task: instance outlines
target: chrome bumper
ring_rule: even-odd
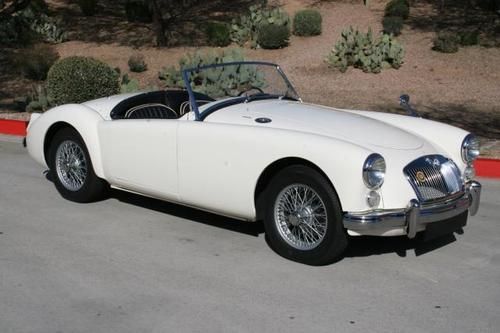
[[[481,191],[481,184],[475,181],[467,183],[465,193],[457,198],[435,204],[421,205],[418,200],[412,199],[406,208],[389,210],[375,210],[364,212],[348,212],[344,214],[343,223],[346,229],[362,234],[365,233],[370,234],[370,231],[379,230],[386,230],[400,228],[404,228],[406,233],[409,238],[414,238],[417,232],[425,229],[426,224],[440,221],[448,219],[458,215],[464,212],[468,209],[471,216],[476,214],[479,207]]]

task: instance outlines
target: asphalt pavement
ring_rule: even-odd
[[[267,246],[261,224],[241,222],[192,209],[116,191],[105,201],[89,204],[77,204],[62,199],[44,173],[44,168],[36,164],[18,142],[0,141],[0,333],[133,332],[476,332],[500,332],[500,182],[484,179],[482,202],[478,215],[469,219],[463,233],[426,243],[404,238],[354,238],[344,259],[332,265],[321,267],[304,266],[281,258]]]

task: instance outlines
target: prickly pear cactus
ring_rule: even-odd
[[[244,66],[230,66],[213,68],[200,71],[192,71],[189,78],[192,88],[197,92],[203,93],[212,97],[235,96],[240,92],[255,87],[260,88],[264,88],[266,84],[263,73],[257,70],[255,66],[246,65]],[[211,52],[203,54],[197,53],[188,54],[179,61],[179,68],[171,67],[164,68],[159,74],[159,78],[163,81],[166,87],[184,88],[184,83],[181,76],[181,70],[187,68],[194,68],[205,65],[231,62],[244,61],[243,53],[238,49],[230,49],[219,53]]]
[[[375,39],[370,28],[366,34],[350,26],[341,33],[341,39],[335,45],[326,60],[329,66],[337,69],[342,72],[345,72],[349,66],[359,68],[368,73],[380,73],[383,68],[399,68],[403,62],[404,52],[403,48],[391,35],[383,34]]]
[[[280,25],[290,27],[291,22],[287,13],[280,8],[268,8],[256,5],[254,5],[249,7],[249,12],[238,19],[233,19],[231,26],[231,40],[241,46],[242,46],[248,43],[251,48],[257,48],[258,46],[257,39],[260,26],[268,24]]]
[[[26,110],[27,112],[44,111],[48,110],[53,104],[51,99],[49,98],[45,84],[34,84],[31,88],[30,94],[26,98],[27,103]]]

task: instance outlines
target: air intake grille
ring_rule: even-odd
[[[404,168],[404,172],[415,191],[419,200],[425,202],[442,199],[464,191],[464,185],[458,168],[454,162],[440,155],[429,155],[420,158],[410,163]]]

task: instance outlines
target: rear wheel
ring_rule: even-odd
[[[311,265],[323,265],[331,263],[339,259],[347,245],[347,236],[342,223],[342,213],[339,201],[335,192],[329,182],[318,172],[311,168],[299,165],[286,167],[273,178],[264,194],[265,206],[264,225],[270,246],[279,254],[289,259]]]
[[[48,162],[51,176],[59,193],[66,199],[77,202],[88,202],[95,201],[102,198],[106,192],[107,188],[107,183],[95,175],[90,157],[82,138],[74,129],[68,128],[63,128],[55,134],[50,146],[48,156]]]

